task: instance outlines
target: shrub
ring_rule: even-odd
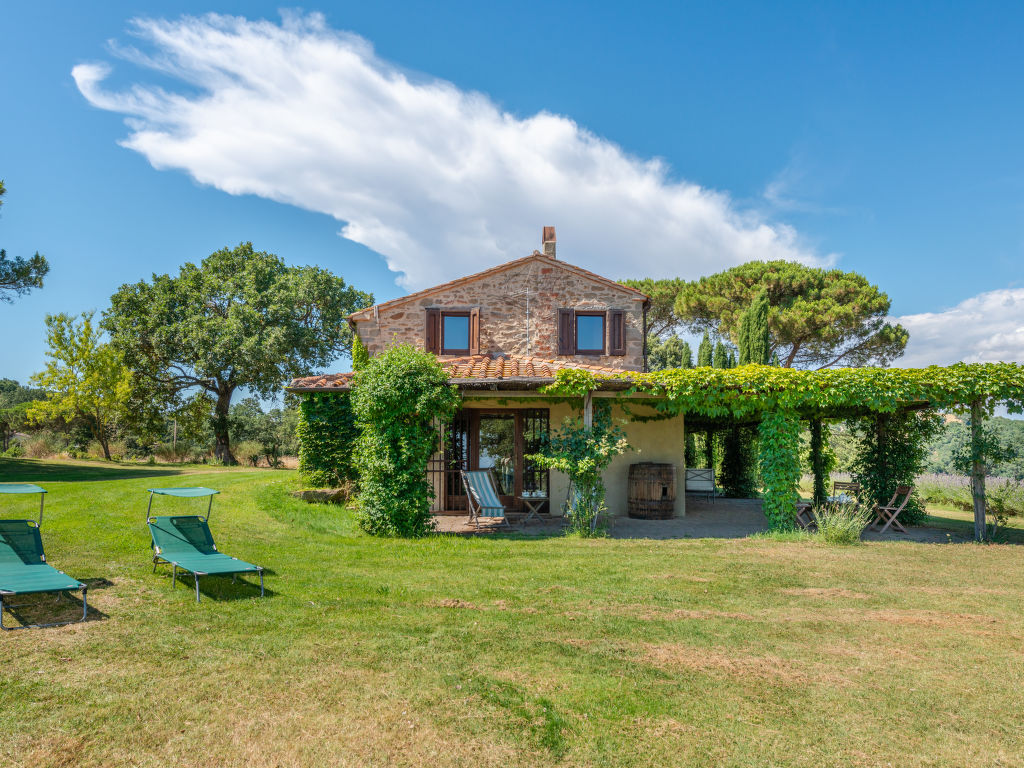
[[[450,419],[459,407],[460,398],[456,389],[447,383],[447,376],[434,356],[403,343],[371,359],[354,377],[351,401],[359,436],[356,443],[355,464],[359,471],[361,511],[358,519],[363,529],[375,535],[421,536],[433,529],[429,511],[434,493],[426,474],[428,461],[439,445],[438,425]]]
[[[614,457],[623,453],[629,446],[622,431],[612,422],[609,404],[595,402],[593,427],[585,428],[581,419],[566,419],[561,428],[544,440],[540,453],[526,457],[544,467],[566,473],[576,491],[566,511],[569,523],[567,532],[589,537],[603,533],[598,524],[600,515],[606,510],[603,473]]]
[[[816,535],[827,544],[846,545],[858,543],[864,530],[870,523],[873,518],[871,510],[859,502],[851,504],[824,503],[814,508],[813,513],[817,526]]]
[[[24,448],[19,440],[12,440],[7,448],[0,456],[11,458],[19,458],[24,456],[25,454]]]
[[[59,455],[68,451],[68,439],[63,435],[48,429],[44,429],[30,435],[23,439],[22,443],[25,456],[31,458],[46,458]]]
[[[233,452],[236,457],[243,462],[253,467],[257,467],[264,454],[264,448],[262,444],[254,440],[244,440],[233,446]]]

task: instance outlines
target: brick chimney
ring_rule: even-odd
[[[554,226],[544,226],[542,234],[542,246],[544,255],[552,259],[556,258],[556,235]]]

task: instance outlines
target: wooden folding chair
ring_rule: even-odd
[[[905,486],[898,486],[895,493],[886,505],[876,505],[873,511],[876,517],[869,528],[876,530],[881,533],[891,526],[900,532],[907,533],[906,528],[898,521],[898,517],[907,504],[911,496],[913,487]],[[896,505],[897,499],[903,497],[898,506]],[[876,527],[880,524],[883,524],[881,528]]]
[[[795,521],[800,528],[804,530],[811,530],[816,524],[816,520],[813,513],[813,504],[805,502],[798,502],[796,506],[796,512]]]

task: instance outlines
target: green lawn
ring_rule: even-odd
[[[92,622],[0,635],[0,765],[92,766],[497,765],[877,766],[1024,765],[1024,548],[1008,545],[873,543],[847,548],[766,539],[651,541],[494,537],[383,541],[360,534],[347,511],[297,502],[287,495],[298,483],[291,471],[138,468],[0,459],[0,481],[41,481],[49,490],[43,533],[51,563],[91,585]],[[147,486],[202,484],[219,488],[211,524],[222,550],[268,567],[266,600],[254,586],[209,578],[198,606],[187,582],[172,591],[168,569],[152,574],[144,518]],[[10,496],[1,513],[12,516]]]

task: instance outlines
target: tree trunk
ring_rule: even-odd
[[[975,540],[980,542],[985,539],[986,529],[985,471],[982,427],[983,414],[980,401],[975,400],[971,406],[971,481],[974,517],[974,526]]]
[[[109,461],[113,460],[112,459],[109,448],[109,441],[106,437],[99,439],[103,450],[105,460]]]
[[[230,449],[229,426],[229,412],[233,389],[222,385],[218,389],[214,415],[214,429],[215,441],[214,454],[216,458],[226,465],[233,465],[238,464]]]

